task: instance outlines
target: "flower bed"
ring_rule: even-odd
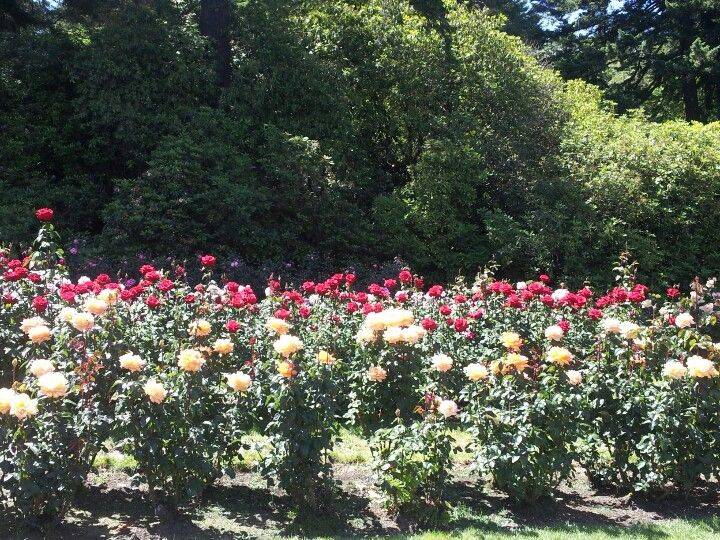
[[[450,428],[463,428],[471,434],[475,468],[515,499],[532,502],[549,493],[582,463],[595,485],[650,494],[689,489],[720,467],[720,398],[715,281],[693,282],[687,295],[674,286],[657,295],[634,281],[632,265],[619,266],[617,286],[602,295],[588,286],[576,291],[554,286],[548,276],[515,285],[481,273],[472,284],[427,285],[408,269],[363,291],[354,290],[355,274],[341,272],[320,283],[305,282],[296,288],[272,278],[262,300],[249,287],[213,277],[214,256],[201,256],[204,278],[194,287],[184,281],[182,268],[163,270],[143,265],[136,283],[104,275],[69,281],[48,208],[36,215],[43,224],[32,251],[20,260],[1,252],[0,348],[2,352],[0,402],[2,498],[7,511],[37,525],[62,516],[104,442],[112,440],[135,458],[156,510],[168,516],[201,497],[203,490],[221,475],[231,473],[247,433],[256,429],[268,436],[270,449],[260,466],[263,475],[286,490],[300,511],[320,508],[333,488],[329,454],[338,425],[352,425],[372,436],[378,483],[394,511],[443,510],[443,491],[453,445]]]

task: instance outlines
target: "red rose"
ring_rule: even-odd
[[[232,319],[227,322],[225,326],[228,331],[232,333],[234,333],[238,331],[240,327],[240,325],[236,320]]]
[[[557,323],[558,326],[562,328],[563,332],[567,333],[568,332],[570,328],[570,322],[564,319]]]
[[[598,320],[602,318],[603,314],[601,310],[596,308],[592,308],[588,310],[588,317],[593,320]]]
[[[456,331],[460,332],[464,332],[468,327],[468,322],[466,319],[462,318],[457,318],[454,322],[454,327]]]
[[[306,318],[310,316],[311,310],[309,306],[305,305],[304,305],[299,308],[299,313],[301,317]]]
[[[549,275],[545,274],[543,274],[539,276],[539,279],[544,283],[548,283],[550,282],[550,278]]]
[[[153,266],[148,264],[144,264],[139,268],[140,273],[144,275],[155,270]]]
[[[443,291],[443,287],[440,285],[434,285],[430,287],[428,291],[428,295],[435,298],[440,297]]]
[[[211,267],[215,266],[216,262],[216,258],[212,255],[204,255],[200,257],[201,266],[206,267]]]
[[[174,288],[174,282],[168,279],[162,279],[158,284],[158,289],[159,289],[164,292],[168,292]]]
[[[196,298],[195,295],[191,294],[187,294],[184,298],[184,302],[187,304],[191,304],[195,302]]]
[[[679,297],[681,292],[679,288],[675,287],[671,287],[667,289],[666,293],[669,298],[673,299]]]
[[[239,284],[233,281],[230,281],[226,283],[226,289],[230,292],[236,293],[239,289]]]
[[[450,307],[444,304],[440,306],[439,311],[441,315],[446,316],[450,315],[452,311]]]
[[[356,275],[353,273],[349,273],[345,275],[345,281],[347,285],[352,285],[356,280]]]
[[[432,318],[426,317],[421,321],[421,325],[426,331],[430,332],[436,330],[438,326],[438,325]]]
[[[353,313],[357,311],[359,307],[357,303],[352,301],[351,301],[346,304],[346,309],[349,313]]]
[[[398,279],[403,283],[407,283],[411,281],[412,280],[412,276],[411,272],[407,269],[404,269],[400,271],[398,275]]]
[[[32,303],[35,310],[40,313],[44,312],[48,306],[48,300],[43,296],[38,296],[34,298]]]
[[[289,318],[291,314],[287,309],[281,308],[277,309],[274,313],[274,317],[285,320]]]
[[[160,304],[160,300],[155,296],[153,295],[149,295],[145,302],[146,304],[149,308],[153,309],[157,308]]]
[[[54,211],[50,208],[45,207],[40,209],[36,210],[35,215],[38,220],[42,222],[49,222],[53,219]]]
[[[395,296],[396,301],[403,303],[407,301],[409,297],[408,298],[408,294],[404,291],[398,291]]]

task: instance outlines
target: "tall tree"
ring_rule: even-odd
[[[229,0],[202,0],[200,6],[199,25],[201,33],[209,39],[214,49],[215,72],[218,85],[225,87],[231,83],[231,50],[229,33],[230,15],[230,5]]]
[[[657,117],[674,116],[678,111],[688,120],[704,120],[720,118],[720,4],[715,0],[533,0],[533,10],[543,18],[551,42],[545,51],[565,76],[583,78],[604,87],[609,95],[624,110],[644,105]]]

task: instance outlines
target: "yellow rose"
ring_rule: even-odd
[[[603,330],[607,333],[617,334],[621,332],[621,325],[620,321],[614,318],[607,318],[602,321]]]
[[[16,394],[14,390],[10,388],[0,388],[0,414],[7,414],[10,412],[12,401]]]
[[[50,372],[43,375],[38,378],[38,383],[41,393],[52,398],[58,398],[64,396],[68,390],[68,382],[63,374],[56,372]]]
[[[152,403],[158,404],[165,400],[167,393],[163,385],[159,383],[154,379],[149,379],[143,387],[144,392],[149,398]]]
[[[213,346],[213,350],[217,353],[221,355],[226,355],[232,353],[234,349],[234,343],[229,339],[219,339],[215,341]]]
[[[383,313],[370,312],[366,316],[363,325],[368,328],[374,332],[381,331],[386,328],[385,319]]]
[[[85,302],[84,309],[88,312],[96,316],[100,316],[104,315],[107,311],[109,306],[105,301],[98,298],[90,298]]]
[[[480,380],[488,379],[488,370],[483,364],[477,363],[473,363],[468,365],[464,369],[464,371],[469,380],[476,382]]]
[[[563,366],[568,365],[573,359],[573,355],[568,349],[561,347],[551,347],[547,354],[547,358],[549,362],[557,364]]]
[[[211,325],[206,319],[200,319],[193,322],[190,326],[188,331],[190,335],[197,337],[205,337],[211,333]]]
[[[387,376],[386,370],[379,366],[371,366],[367,372],[367,376],[368,380],[375,382],[381,382],[385,380]]]
[[[42,343],[51,339],[51,330],[46,326],[35,326],[29,330],[28,335],[29,338],[33,343],[38,344]]]
[[[304,348],[303,342],[298,337],[287,334],[281,336],[273,343],[273,347],[276,352],[287,358],[293,354]]]
[[[506,348],[510,350],[517,351],[522,347],[523,341],[520,336],[520,335],[515,332],[504,332],[500,337],[502,345]]]
[[[105,302],[109,305],[113,305],[117,302],[119,298],[119,292],[115,289],[103,289],[97,296],[97,298]]]
[[[22,321],[20,327],[21,331],[26,334],[29,334],[30,330],[33,328],[41,326],[48,326],[47,321],[40,317],[33,317],[31,318],[27,318]]]
[[[509,353],[503,361],[506,368],[510,369],[514,369],[518,372],[522,372],[527,366],[529,361],[527,357],[523,355],[516,353]]]
[[[291,326],[288,322],[279,318],[273,317],[268,319],[265,325],[266,328],[275,332],[280,335],[287,334]]]
[[[502,361],[500,360],[495,360],[491,362],[490,366],[491,372],[495,375],[499,375],[502,371]]]
[[[623,337],[627,339],[633,339],[639,336],[640,331],[640,327],[636,324],[629,321],[625,321],[620,324],[620,332]]]
[[[711,361],[695,354],[687,359],[687,371],[690,376],[698,378],[709,378],[718,376],[718,370],[716,369]]]
[[[682,363],[676,360],[669,360],[664,364],[662,372],[663,376],[672,379],[679,379],[685,376],[688,370]]]
[[[21,393],[19,394],[15,394],[11,401],[10,414],[21,420],[22,420],[30,416],[33,416],[38,413],[37,400],[31,399],[29,395],[25,393]]]
[[[408,310],[395,308],[391,308],[386,310],[385,310],[378,315],[386,328],[393,327],[405,327],[414,323],[414,316],[412,312]]]
[[[92,314],[83,312],[76,312],[73,316],[71,322],[72,326],[79,331],[86,332],[90,330],[94,327],[94,318]]]
[[[568,370],[566,373],[567,378],[570,385],[575,386],[579,385],[582,381],[582,375],[580,371],[574,370]]]
[[[134,372],[141,370],[145,366],[146,362],[138,355],[129,352],[124,354],[119,357],[119,361],[120,367],[129,371]]]
[[[367,326],[361,326],[356,335],[355,339],[359,344],[368,343],[374,341],[376,336],[374,330]]]
[[[39,359],[32,362],[29,367],[29,371],[33,376],[38,377],[50,372],[54,371],[54,365],[49,360],[43,359]]]
[[[238,392],[244,392],[248,390],[252,383],[252,379],[248,374],[238,371],[238,372],[227,374],[225,376],[227,380],[227,384],[234,390]]]
[[[78,313],[76,309],[71,307],[64,307],[59,311],[59,316],[62,321],[66,323],[71,323],[75,315]]]
[[[319,363],[327,365],[331,365],[336,362],[336,358],[331,354],[324,350],[320,350],[317,355],[317,359]]]
[[[190,372],[196,372],[200,370],[204,364],[205,360],[201,352],[194,349],[185,349],[180,351],[178,358],[178,365],[182,370]]]
[[[293,377],[296,373],[294,364],[289,361],[283,361],[278,364],[277,369],[278,372],[282,377],[289,378]]]
[[[425,336],[427,332],[422,326],[418,325],[411,325],[403,329],[403,339],[406,343],[413,344],[417,343],[421,339]]]
[[[450,370],[453,365],[453,360],[447,355],[441,353],[433,356],[431,360],[433,367],[436,371],[442,372],[446,372]]]
[[[383,335],[383,339],[388,343],[394,345],[405,341],[405,336],[402,328],[396,327],[390,327],[384,331]]]

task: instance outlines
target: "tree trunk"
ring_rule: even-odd
[[[682,85],[682,90],[686,121],[698,121],[702,120],[702,114],[699,106],[697,81],[695,77],[692,73],[686,72],[683,74]]]
[[[229,0],[201,0],[199,19],[199,26],[201,33],[209,39],[214,49],[214,69],[218,85],[222,87],[228,87],[231,81],[231,54],[229,34],[230,14]]]

